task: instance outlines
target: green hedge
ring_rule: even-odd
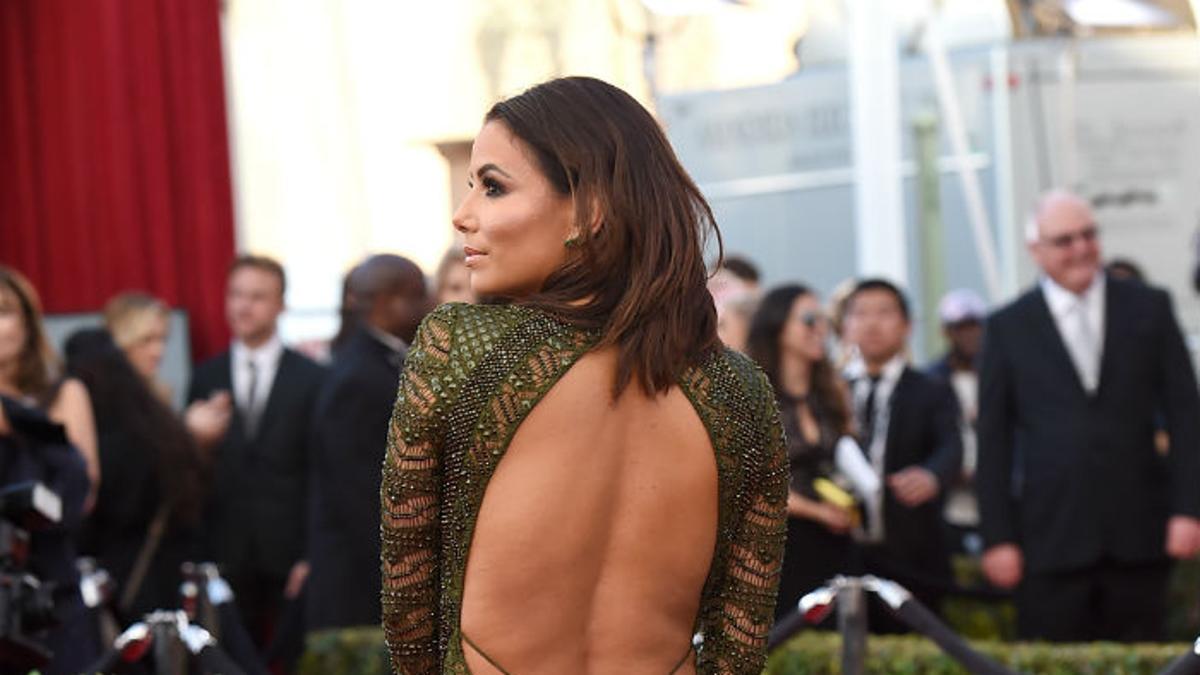
[[[1108,643],[1060,645],[990,642],[977,642],[979,650],[1015,670],[1038,675],[1153,675],[1190,648],[1190,644],[1155,644],[1123,645]],[[387,656],[379,629],[354,629],[343,631],[328,631],[311,635],[299,671],[301,675],[384,675],[389,673]],[[966,675],[966,671],[940,652],[932,642],[919,637],[871,636],[868,642],[868,672],[880,675]],[[840,673],[840,638],[833,633],[811,631],[801,635],[770,657],[766,675],[832,675]]]
[[[974,642],[976,649],[1017,672],[1040,675],[1153,675],[1190,648],[1191,644],[1141,644],[1131,645],[1107,643],[1053,645],[1038,643]],[[935,644],[925,638],[909,636],[870,636],[868,643],[867,673],[880,675],[968,675],[966,670],[941,652]],[[812,631],[803,634],[772,655],[766,671],[767,675],[832,675],[840,673],[841,639],[834,633]]]
[[[310,634],[307,639],[306,648],[298,669],[298,675],[338,675],[342,674],[365,675],[390,675],[389,657],[384,644],[382,630],[377,628],[356,628],[354,629],[321,631]]]
[[[963,597],[946,598],[940,609],[944,620],[961,635],[971,639],[988,640],[1014,640],[1016,636],[1016,613],[1012,603],[980,600]],[[1169,582],[1165,622],[1166,640],[1192,642],[1200,633],[1200,558],[1175,563]],[[964,556],[957,556],[952,559],[956,582],[964,588],[976,588],[984,584],[982,571],[978,560]]]

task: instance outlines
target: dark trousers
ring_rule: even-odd
[[[239,609],[247,631],[258,648],[262,650],[268,646],[274,637],[284,602],[283,593],[287,579],[275,575],[253,570],[242,569],[225,572],[233,591],[235,603]]]
[[[1163,638],[1167,583],[1171,567],[1168,561],[1132,564],[1106,560],[1082,570],[1028,574],[1017,591],[1018,633],[1021,638],[1065,642],[1105,640],[1114,641],[1157,641]]]
[[[936,615],[941,615],[941,605],[945,592],[954,585],[947,557],[941,556],[923,562],[897,560],[894,554],[881,545],[865,545],[858,548],[858,554],[861,558],[861,566],[857,574],[870,574],[897,582],[908,589],[915,599]],[[910,628],[895,616],[878,597],[871,597],[868,603],[868,624],[870,632],[876,634],[902,634],[911,632]]]

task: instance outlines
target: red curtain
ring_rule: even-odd
[[[0,261],[26,273],[37,287],[48,312],[94,311],[116,292],[133,289],[148,291],[189,312],[193,355],[200,359],[221,350],[229,339],[223,315],[224,273],[234,254],[233,218],[218,0],[1,0],[0,5]]]

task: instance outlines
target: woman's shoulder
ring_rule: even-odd
[[[52,392],[47,408],[55,413],[60,412],[67,413],[78,410],[82,407],[90,407],[91,401],[86,385],[79,379],[74,377],[65,377],[52,388]]]
[[[518,326],[534,319],[542,320],[549,324],[561,324],[558,320],[544,311],[515,304],[473,304],[455,302],[441,304],[423,319],[414,343],[418,348],[431,340],[447,348],[455,345],[490,346],[503,339]]]
[[[460,361],[471,368],[486,353],[505,341],[517,326],[538,315],[538,311],[513,305],[482,305],[454,302],[440,305],[425,317],[418,329],[405,363],[429,360],[446,365]]]
[[[736,394],[745,397],[749,400],[761,403],[766,402],[775,403],[775,394],[766,374],[758,364],[748,356],[738,351],[728,347],[720,347],[715,354],[715,362],[721,364],[723,368],[728,370],[732,377],[728,378],[730,386],[736,388]]]
[[[442,303],[426,316],[421,325],[422,330],[429,326],[452,329],[462,326],[468,326],[475,329],[511,326],[535,313],[533,310],[514,305],[504,304],[474,304],[459,302]]]

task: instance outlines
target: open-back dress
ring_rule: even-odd
[[[487,486],[520,424],[560,378],[598,342],[598,334],[571,325],[547,313],[522,306],[446,304],[425,318],[407,358],[390,428],[381,489],[382,587],[383,627],[395,673],[467,673],[460,622],[465,573],[473,532]],[[695,666],[698,673],[761,673],[765,660],[765,640],[772,624],[785,532],[788,464],[775,398],[764,374],[748,358],[729,349],[717,349],[686,370],[677,382],[703,423],[715,452],[718,486],[717,542],[693,629],[700,639]]]

